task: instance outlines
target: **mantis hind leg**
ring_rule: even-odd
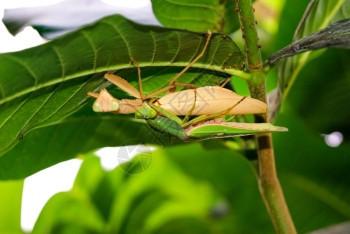
[[[202,115],[195,118],[190,121],[183,123],[182,127],[183,126],[185,128],[193,124],[194,124],[208,120],[211,120],[220,117],[224,115],[226,115],[234,108],[242,102],[246,97],[242,97],[239,101],[230,107],[224,110],[217,113],[212,114],[208,115]]]
[[[209,29],[207,33],[207,38],[204,46],[200,54],[194,59],[179,73],[174,77],[170,81],[168,86],[147,95],[144,95],[143,88],[142,84],[141,71],[140,67],[138,63],[135,59],[131,57],[130,59],[131,61],[137,68],[138,73],[139,91],[142,100],[143,100],[154,97],[159,94],[167,91],[172,92],[174,92],[176,87],[183,87],[191,89],[196,89],[197,87],[196,86],[192,84],[182,83],[175,83],[176,80],[182,75],[195,63],[203,56],[209,44],[210,38],[211,40],[212,33]]]
[[[190,89],[196,89],[197,87],[196,85],[185,83],[176,83],[175,81],[182,75],[194,64],[203,56],[209,44],[210,38],[211,40],[212,33],[209,29],[206,36],[207,36],[207,38],[205,44],[200,54],[194,59],[180,72],[174,77],[171,79],[168,86],[161,89],[145,96],[144,97],[145,99],[153,97],[161,93],[169,91],[170,92],[174,92],[176,87],[184,87]]]
[[[141,71],[140,67],[138,63],[134,58],[130,57],[131,62],[136,66],[138,75],[139,91],[140,95],[142,100],[144,100],[144,96],[145,96],[143,92],[142,80],[141,75]]]
[[[219,86],[222,88],[224,88],[229,81],[230,83],[231,78],[230,77],[226,79],[223,83],[218,85]]]
[[[154,105],[154,102],[157,102],[157,100],[156,98],[152,98],[148,103],[150,107],[151,107],[155,110],[160,114],[168,118],[169,119],[171,119],[181,125],[183,122],[179,117],[175,115],[170,112],[165,110],[158,106]]]
[[[175,83],[176,80],[182,75],[194,64],[203,56],[209,44],[210,38],[211,40],[212,33],[209,29],[206,35],[207,37],[207,38],[204,46],[200,54],[194,59],[180,72],[174,77],[170,80],[169,85],[173,87],[173,88],[174,89],[169,91],[174,91]]]
[[[196,89],[197,87],[196,85],[184,83],[174,83],[168,86],[158,90],[154,92],[147,95],[144,94],[143,89],[141,74],[141,70],[139,65],[137,61],[133,58],[130,58],[131,62],[137,67],[138,76],[139,90],[140,98],[143,100],[150,98],[152,98],[159,94],[173,89],[177,87],[183,87],[191,89]],[[134,97],[136,96],[134,95],[133,95]]]
[[[196,106],[197,96],[197,91],[198,90],[194,89],[194,101],[192,106],[190,110],[184,118],[183,120],[183,124],[187,122],[192,113]]]
[[[197,87],[196,85],[184,83],[175,83],[172,85],[170,85],[160,89],[154,92],[144,96],[144,99],[152,98],[159,94],[172,90],[173,88],[180,87],[184,87],[190,89],[196,89]]]

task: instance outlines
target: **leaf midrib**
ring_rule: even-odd
[[[4,98],[0,100],[0,104],[2,104],[29,93],[47,87],[66,81],[78,78],[84,76],[91,75],[95,73],[113,71],[129,68],[133,68],[135,67],[129,64],[127,65],[118,65],[106,67],[101,67],[94,71],[88,70],[90,71],[84,71],[69,75],[64,77],[63,81],[61,76],[60,78],[50,80],[50,81],[39,84],[35,87],[31,87],[18,92],[17,93]],[[222,66],[196,63],[191,67],[221,72],[224,72],[230,75],[235,75],[241,78],[245,79],[249,77],[249,75],[241,70],[230,68],[223,71]],[[175,67],[184,67],[188,65],[188,62],[177,62],[170,64],[167,62],[157,62],[155,63],[139,63],[140,68],[145,67],[160,67],[164,66]]]

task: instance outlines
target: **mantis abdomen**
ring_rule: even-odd
[[[154,119],[152,119],[146,120],[149,125],[157,130],[161,131],[162,132],[168,133],[179,138],[179,139],[184,140],[187,138],[186,134],[184,130],[180,124],[168,118],[160,116],[158,116]]]

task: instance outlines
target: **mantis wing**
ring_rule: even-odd
[[[185,115],[191,112],[192,115],[208,115],[221,112],[228,109],[243,99],[243,97],[228,89],[215,86],[206,86],[201,88],[185,90],[168,94],[158,100],[158,105],[162,108],[176,115]],[[267,109],[267,105],[263,102],[252,98],[246,98],[226,114],[236,115],[241,114],[251,114],[266,113]],[[192,112],[190,111],[195,101],[195,107]]]

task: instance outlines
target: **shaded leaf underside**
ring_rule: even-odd
[[[204,31],[209,30],[228,34],[233,32],[238,29],[239,26],[238,15],[234,13],[235,6],[233,1],[227,0],[228,1],[207,0],[203,1],[189,0],[152,0],[153,11],[158,20],[166,27],[171,27],[191,30],[196,31]]]
[[[169,143],[170,139],[151,130],[145,123],[126,116],[116,115],[103,113],[99,114],[93,113],[89,105],[81,110],[57,124],[42,128],[32,131],[22,139],[16,147],[1,157],[0,158],[0,179],[14,179],[23,178],[43,169],[55,164],[72,158],[95,149],[107,146],[118,146],[135,145],[149,143],[160,145],[165,145]]]

